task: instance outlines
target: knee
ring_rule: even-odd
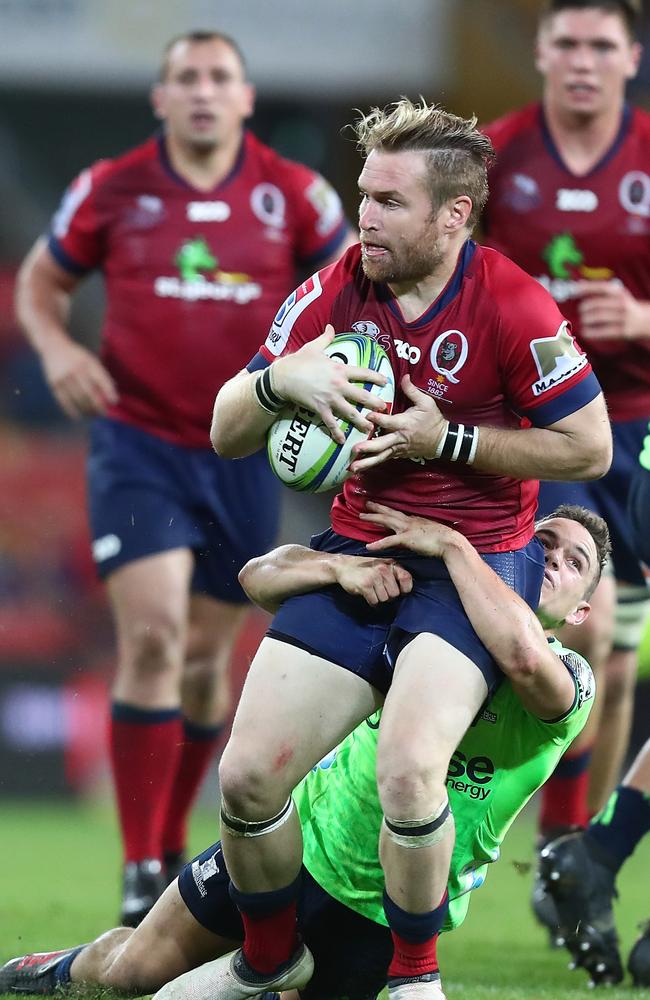
[[[379,797],[384,813],[396,819],[415,819],[428,814],[446,799],[446,779],[449,762],[438,758],[424,762],[420,756],[406,753],[399,756],[384,760],[378,760],[377,771],[377,780]]]
[[[154,679],[178,670],[181,662],[184,637],[184,629],[181,623],[173,618],[162,615],[147,621],[143,620],[133,623],[127,634],[121,637],[123,650],[128,665],[135,675],[142,679]]]
[[[221,758],[219,769],[219,780],[222,798],[227,811],[237,817],[249,820],[265,819],[278,812],[286,801],[291,791],[278,773],[274,774],[266,756],[235,753],[228,745]]]

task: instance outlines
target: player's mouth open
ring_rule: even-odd
[[[192,125],[203,126],[212,125],[215,121],[215,117],[213,114],[206,112],[194,112],[191,116]]]
[[[387,248],[379,245],[364,243],[362,245],[362,252],[367,257],[378,257],[388,252]]]

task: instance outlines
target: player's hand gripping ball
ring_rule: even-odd
[[[346,420],[339,420],[339,426],[345,436],[345,442],[340,445],[333,440],[316,414],[302,406],[292,405],[282,411],[269,430],[267,440],[268,457],[274,473],[288,486],[295,490],[314,493],[327,491],[337,487],[347,478],[354,445],[372,435],[359,430]],[[388,382],[382,386],[366,383],[362,387],[385,401],[389,412],[394,400],[395,382],[391,364],[386,352],[377,342],[368,336],[352,333],[345,333],[335,337],[325,350],[326,354],[344,364],[362,367],[385,374]],[[360,405],[356,408],[365,416],[369,411]]]

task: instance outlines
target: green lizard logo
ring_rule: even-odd
[[[175,258],[175,262],[184,281],[193,282],[204,280],[204,274],[200,272],[213,271],[217,267],[218,261],[212,254],[206,240],[201,237],[186,242],[182,245]]]
[[[555,236],[543,251],[542,257],[547,263],[552,277],[559,279],[570,279],[571,273],[568,266],[579,266],[584,261],[584,256],[577,246],[573,237],[570,233],[563,233]]]

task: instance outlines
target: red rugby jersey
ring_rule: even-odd
[[[567,169],[547,130],[542,107],[538,103],[506,116],[484,128],[496,147],[497,160],[490,172],[490,195],[483,223],[487,242],[510,257],[549,290],[580,339],[575,282],[587,279],[620,281],[637,299],[650,300],[650,115],[638,109],[625,108],[617,138],[602,160],[586,175],[577,176]],[[650,416],[650,340],[609,340],[583,342],[605,395],[612,420],[627,420]]]
[[[316,266],[340,246],[348,230],[339,198],[327,181],[304,166],[284,159],[247,132],[233,170],[213,191],[199,192],[174,172],[168,159],[163,136],[155,137],[117,159],[101,161],[81,173],[69,188],[52,223],[49,247],[56,260],[73,274],[101,268],[106,282],[107,309],[102,332],[101,358],[117,383],[120,399],[108,414],[181,445],[209,447],[209,430],[214,397],[223,383],[243,368],[265,334],[279,303],[295,283],[296,265]]]
[[[264,346],[248,366],[251,371],[319,336],[329,321],[339,333],[353,330],[376,337],[390,356],[398,387],[394,409],[396,413],[411,405],[398,388],[402,377],[407,372],[416,386],[435,397],[444,416],[450,421],[499,427],[546,426],[583,407],[599,393],[599,385],[583,352],[576,345],[554,301],[540,285],[498,252],[466,242],[454,274],[436,302],[415,322],[406,322],[388,286],[369,281],[362,272],[359,246],[351,247],[336,264],[313,276],[288,298],[276,316]],[[383,503],[408,513],[428,517],[457,528],[481,551],[502,551],[522,546],[532,537],[538,482],[485,474],[454,462],[393,460],[347,480],[332,506],[332,523],[337,533],[367,541],[383,531],[358,519],[368,499]]]

